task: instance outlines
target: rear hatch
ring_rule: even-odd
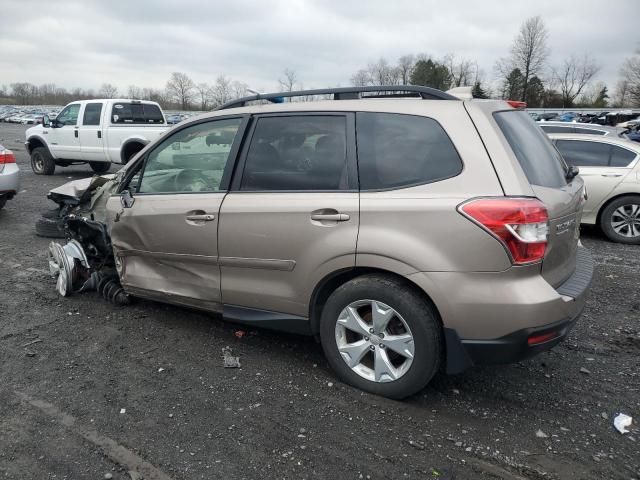
[[[579,239],[579,229],[584,199],[584,182],[579,176],[567,181],[567,166],[559,153],[547,137],[524,110],[506,110],[493,113],[494,118],[528,180],[534,195],[544,203],[548,211],[549,219],[549,231],[547,247],[542,265],[542,275],[552,286],[557,287],[573,274],[576,264],[576,257]]]

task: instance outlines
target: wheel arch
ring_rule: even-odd
[[[140,137],[131,137],[124,141],[121,147],[120,154],[120,158],[123,165],[127,163],[131,156],[136,154],[146,147],[150,140]]]
[[[631,196],[640,198],[640,192],[636,191],[628,191],[626,192],[618,193],[605,201],[599,208],[596,218],[596,225],[601,228],[601,218],[604,211],[608,205],[617,200],[623,197]]]
[[[42,137],[35,135],[28,137],[26,144],[29,155],[31,155],[32,151],[36,148],[41,147],[46,148],[52,158],[55,158],[50,149],[46,141]]]

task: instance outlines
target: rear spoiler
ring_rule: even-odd
[[[462,100],[469,100],[473,99],[472,91],[474,87],[470,86],[462,86],[458,87],[455,87],[446,91],[446,93]]]

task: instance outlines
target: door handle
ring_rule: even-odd
[[[75,138],[78,138],[79,134],[77,128],[75,131],[74,129]]]
[[[211,214],[194,214],[192,215],[188,215],[187,214],[186,219],[192,221],[212,221],[215,219],[215,215]]]
[[[102,137],[102,133],[99,129],[97,132],[97,138],[101,139]]]
[[[604,177],[620,177],[624,175],[621,173],[604,173],[600,175]]]
[[[347,214],[341,213],[321,214],[317,213],[315,214],[311,214],[311,219],[315,221],[329,221],[342,222],[350,220],[350,216]]]

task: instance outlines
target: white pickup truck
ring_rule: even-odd
[[[101,173],[108,171],[112,163],[125,164],[148,143],[161,135],[170,128],[159,105],[155,102],[126,99],[105,99],[97,100],[76,101],[69,104],[52,120],[45,116],[42,124],[29,128],[26,132],[26,147],[31,157],[32,170],[37,174],[50,175],[54,173],[56,165],[63,166],[89,163],[94,172]]]

